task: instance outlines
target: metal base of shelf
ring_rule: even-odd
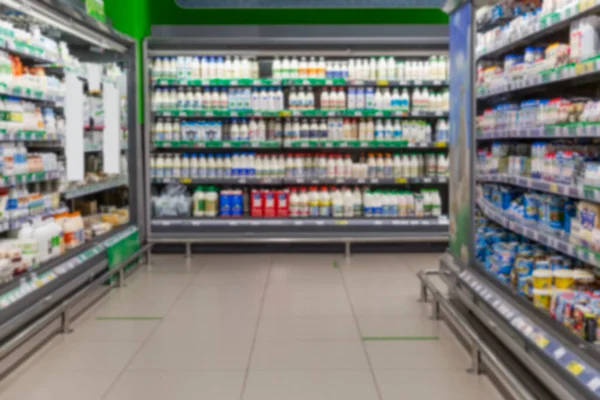
[[[426,243],[447,244],[449,239],[448,226],[441,224],[400,226],[396,225],[361,225],[353,227],[351,223],[339,224],[329,224],[315,225],[314,221],[304,225],[293,225],[288,218],[285,225],[255,226],[250,226],[246,224],[221,226],[215,227],[206,226],[202,227],[182,224],[164,225],[153,224],[148,241],[152,243],[163,244],[181,244],[185,245],[187,257],[191,257],[192,251],[192,244],[345,244],[345,256],[350,257],[352,244],[370,243],[374,244],[383,243]]]

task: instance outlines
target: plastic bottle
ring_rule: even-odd
[[[316,187],[311,187],[309,192],[308,194],[309,216],[312,217],[318,217],[320,214],[320,197]]]
[[[319,216],[326,218],[331,217],[331,197],[329,192],[326,187],[323,186],[320,191],[319,196]]]
[[[337,189],[334,189],[331,195],[332,213],[334,218],[340,218],[344,217],[344,212],[345,208],[344,197],[341,192]]]

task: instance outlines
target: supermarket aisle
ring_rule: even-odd
[[[437,255],[355,255],[350,262],[334,255],[196,255],[188,266],[182,256],[155,256],[153,268],[136,273],[124,290],[116,290],[76,324],[74,334],[57,338],[0,385],[0,400],[51,399],[183,399],[198,398],[219,400],[318,399],[368,400],[409,398],[438,399],[501,399],[487,379],[466,374],[469,358],[443,323],[428,320],[428,306],[417,303],[418,287],[415,271],[437,266]]]

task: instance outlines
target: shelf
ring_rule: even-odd
[[[36,268],[25,273],[14,277],[11,281],[0,285],[0,310],[3,310],[24,297],[29,295],[55,279],[84,264],[93,258],[102,253],[110,246],[137,231],[137,227],[132,226],[125,227],[119,227],[84,244],[68,251],[64,254],[54,259],[45,262]],[[29,291],[24,291],[20,284],[21,278],[24,278],[30,285],[32,276],[35,273],[38,279],[34,284],[33,290]]]
[[[168,219],[153,219],[151,222],[152,226],[163,227],[258,227],[274,226],[293,227],[347,226],[362,227],[385,226],[447,226],[449,222],[447,216],[441,216],[439,217],[411,218],[389,218],[385,219],[373,218],[268,218],[198,218]]]
[[[485,215],[489,218],[505,228],[551,248],[557,251],[590,264],[596,267],[600,267],[600,254],[584,247],[570,243],[570,235],[564,232],[553,232],[548,228],[539,224],[534,221],[528,221],[509,215],[506,210],[502,210],[494,206],[485,200],[481,199],[477,199],[477,204]]]
[[[0,187],[10,187],[18,184],[22,184],[40,182],[48,181],[52,180],[61,179],[62,175],[61,171],[50,171],[46,172],[37,172],[14,175],[15,176],[6,176],[0,179]]]
[[[54,96],[49,94],[45,94],[43,90],[31,90],[33,89],[17,86],[10,87],[4,83],[0,83],[0,96],[6,96],[17,97],[23,100],[47,103],[52,103],[45,106],[63,108],[64,100],[64,96]]]
[[[276,118],[303,117],[325,118],[326,117],[394,117],[435,118],[447,118],[450,113],[442,111],[431,112],[427,111],[416,111],[410,112],[386,110],[372,110],[284,110],[280,111],[228,110],[161,110],[153,112],[156,117],[196,118],[200,117],[223,118],[253,117]]]
[[[284,86],[379,86],[410,87],[433,86],[448,86],[448,80],[353,80],[342,78],[312,78],[278,79],[265,78],[255,79],[206,79],[184,80],[169,78],[153,78],[152,85],[157,87],[198,86],[208,87],[213,86],[246,86],[261,87]]]
[[[510,83],[505,83],[491,89],[477,88],[477,99],[482,100],[495,97],[499,97],[519,92],[526,92],[530,90],[536,90],[543,86],[547,86],[566,82],[571,83],[575,82],[579,84],[587,82],[578,78],[595,78],[600,71],[600,57],[597,56],[580,62],[565,65],[555,68],[543,71],[533,76],[528,76],[520,80]]]
[[[371,141],[351,140],[346,141],[328,140],[323,141],[299,140],[284,140],[284,148],[351,148],[374,149],[387,149],[387,148],[396,150],[404,148],[407,149],[447,149],[447,143],[443,142],[427,143],[409,143],[408,140],[375,140]]]
[[[90,184],[83,186],[70,189],[66,190],[63,195],[66,200],[69,200],[105,191],[122,186],[128,184],[128,177],[118,177],[120,178],[111,179],[107,181]]]
[[[233,177],[229,178],[151,178],[152,183],[161,184],[176,183],[194,185],[254,185],[258,186],[273,185],[371,185],[390,186],[414,184],[445,184],[449,182],[447,177],[398,178],[367,179],[321,178],[268,178],[246,177]]]
[[[23,58],[29,59],[37,63],[42,64],[55,63],[59,62],[58,57],[53,57],[45,53],[45,50],[15,39],[3,36],[0,36],[0,48],[8,50],[11,53]]]
[[[36,219],[40,218],[44,219],[54,215],[66,212],[69,212],[69,209],[65,207],[61,207],[57,209],[45,212],[32,216],[28,216],[15,219],[11,219],[4,221],[0,222],[0,233],[2,233],[14,230],[19,229],[26,223],[29,223]]]
[[[282,146],[281,140],[263,140],[259,141],[208,141],[204,142],[198,141],[154,141],[153,144],[155,148],[173,149],[181,148],[179,149],[190,149],[213,148],[217,149],[228,148],[236,149],[245,148],[252,148],[256,149],[263,148],[281,148]]]
[[[600,12],[600,4],[596,1],[580,1],[579,4],[572,4],[561,13],[557,12],[546,15],[541,18],[538,26],[532,25],[519,36],[511,38],[510,41],[499,41],[492,47],[479,52],[477,58],[493,58],[504,54],[510,51],[527,46],[548,35],[570,27],[572,22],[585,16]],[[582,3],[587,3],[587,5],[582,5]]]
[[[542,359],[536,358],[540,364],[535,370],[547,375],[549,371],[558,371],[568,379],[572,378],[595,398],[600,397],[600,371],[581,356],[589,356],[588,360],[593,360],[596,355],[592,344],[586,343],[561,326],[555,321],[548,318],[541,318],[531,304],[523,305],[525,299],[512,298],[511,294],[504,294],[502,290],[496,289],[492,283],[488,283],[486,277],[480,272],[464,269],[457,275],[461,282],[460,287],[468,288],[471,292],[469,296],[479,309],[479,304],[484,304],[492,310],[506,326],[507,330],[488,319],[495,329],[499,329],[505,334],[501,336],[505,340],[510,340],[513,345],[521,347],[523,355],[539,352],[544,356]],[[573,337],[564,337],[571,334]]]
[[[517,177],[504,174],[485,174],[483,175],[478,175],[477,180],[484,182],[491,182],[507,184],[520,187],[549,193],[595,202],[600,202],[600,188],[594,188],[590,186],[580,185],[570,185],[551,182],[539,179],[535,179],[524,177]]]
[[[522,138],[600,138],[600,122],[578,122],[565,124],[545,125],[533,126],[508,129],[500,129],[479,130],[477,133],[477,140],[503,139]]]
[[[85,144],[84,147],[84,152],[88,153],[101,152],[103,151],[103,145],[101,144]],[[122,151],[127,150],[127,141],[121,141],[120,147]]]
[[[52,142],[61,141],[65,138],[63,134],[49,134],[43,130],[20,130],[13,132],[11,132],[5,129],[0,129],[0,141],[29,141]]]
[[[379,149],[392,149],[397,150],[398,148],[413,149],[447,149],[447,143],[443,142],[429,143],[410,143],[406,140],[384,140],[380,141],[342,140],[283,140],[266,140],[262,141],[214,141],[210,142],[188,141],[153,141],[154,148],[167,149],[179,149],[183,150],[208,148],[223,149],[231,148],[234,149],[246,148],[259,149],[323,149],[336,148]]]

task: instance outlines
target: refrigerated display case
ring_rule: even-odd
[[[598,248],[596,242],[598,182],[593,173],[597,168],[599,118],[596,111],[598,80],[598,43],[589,39],[597,35],[600,2],[575,0],[566,2],[536,1],[507,2],[485,5],[494,2],[456,2],[450,25],[467,33],[464,37],[451,31],[451,67],[455,68],[454,59],[473,60],[466,97],[473,100],[465,109],[475,111],[471,125],[451,127],[451,144],[458,143],[457,156],[471,152],[469,192],[469,225],[458,225],[467,239],[447,254],[441,261],[442,276],[453,289],[453,297],[468,307],[513,356],[557,398],[600,398],[600,363],[598,343]],[[451,110],[451,118],[465,118],[465,110]],[[449,219],[458,221],[460,216],[452,212]],[[454,44],[467,36],[474,39]],[[451,170],[451,182],[458,170]]]
[[[137,227],[144,212],[142,194],[141,168],[135,163],[141,154],[141,144],[136,115],[136,44],[133,40],[94,20],[75,7],[66,8],[54,1],[27,2],[1,0],[0,5],[0,262],[0,353],[2,374],[24,354],[18,347],[27,339],[43,330],[52,334],[52,323],[62,318],[65,330],[76,311],[90,301],[79,298],[75,306],[66,299],[85,288],[95,290],[102,287],[107,279],[101,277],[111,268],[119,267],[119,262],[109,262],[108,253],[121,260],[134,253],[145,233]],[[117,255],[113,254],[125,242],[129,249]],[[108,111],[105,106],[107,99],[114,103]]]
[[[295,27],[281,26],[257,38],[222,35],[218,28],[205,38],[194,30],[182,37],[168,36],[168,27],[145,41],[146,139],[147,186],[149,239],[154,243],[261,242],[414,242],[447,242],[448,100],[447,37],[408,41],[404,38],[373,36],[373,29],[360,40],[354,38],[369,27],[340,27],[336,36],[320,37],[318,41],[298,33]]]

